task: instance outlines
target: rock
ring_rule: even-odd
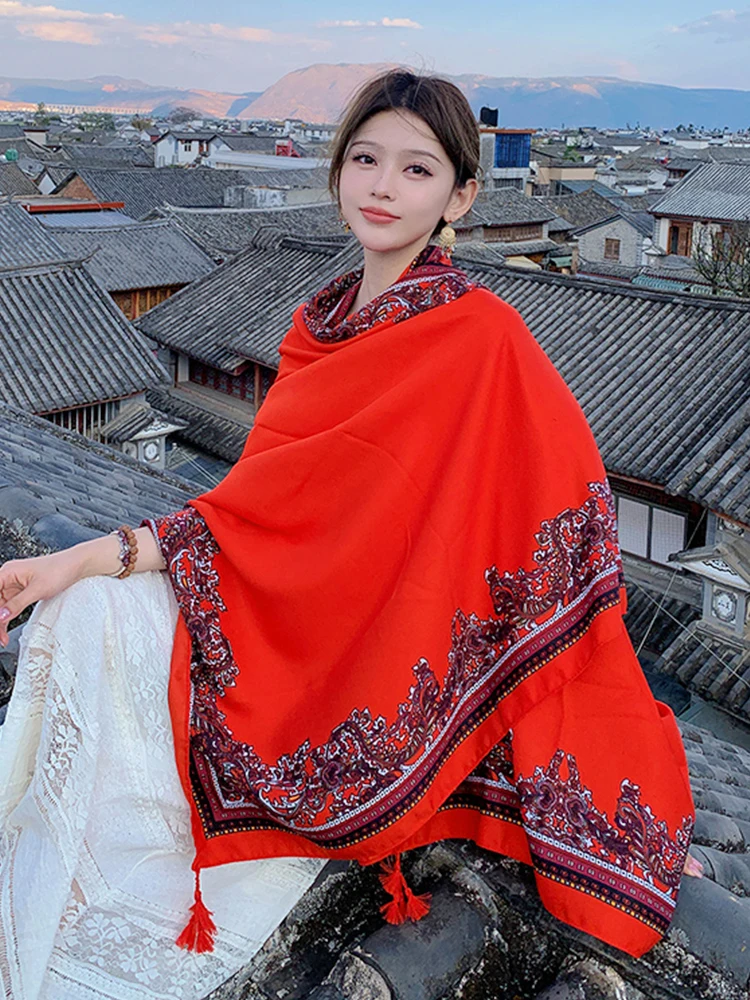
[[[391,987],[393,1000],[438,1000],[457,984],[468,970],[477,962],[485,947],[485,931],[488,925],[483,913],[474,905],[446,885],[434,893],[429,914],[417,922],[408,921],[400,925],[384,924],[351,952],[377,971]]]

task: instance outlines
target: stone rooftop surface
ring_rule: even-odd
[[[137,524],[145,517],[175,511],[196,494],[194,485],[173,474],[154,469],[120,452],[58,427],[50,422],[0,402],[0,422],[3,428],[3,452],[0,464],[0,519],[21,529],[33,542],[58,549],[114,528],[124,521]]]
[[[61,261],[0,269],[0,355],[4,359],[0,371],[0,398],[38,414],[130,396],[167,379],[167,373],[156,360],[144,338],[129,322],[81,261]]]
[[[713,737],[707,730],[678,721],[687,755],[699,819],[691,851],[706,866],[703,879],[684,875],[675,914],[666,936],[638,960],[556,919],[542,906],[531,867],[477,848],[467,841],[448,840],[404,854],[405,873],[416,891],[433,893],[432,910],[422,921],[393,927],[383,922],[378,909],[386,897],[377,880],[378,865],[364,868],[355,863],[329,862],[313,886],[249,965],[210,996],[212,1000],[399,1000],[746,1000],[750,994],[750,821],[741,817],[750,807],[750,753]],[[713,790],[712,785],[732,786],[733,794]]]

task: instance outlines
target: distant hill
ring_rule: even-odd
[[[145,113],[166,114],[176,106],[189,106],[205,116],[235,116],[249,104],[260,96],[260,92],[252,92],[241,95],[199,90],[154,86],[136,79],[127,79],[117,76],[98,76],[87,80],[22,79],[0,77],[0,109],[21,109],[35,106],[41,101],[50,106],[58,105],[102,109],[124,108]]]
[[[623,80],[612,77],[494,77],[474,73],[450,77],[463,89],[476,113],[483,104],[498,108],[500,124],[509,127],[549,127],[591,125],[604,128],[630,126],[673,127],[679,124],[736,129],[750,127],[750,91],[697,88],[691,89]],[[206,117],[277,118],[295,117],[311,122],[334,122],[353,90],[364,80],[391,64],[343,64],[315,64],[286,74],[264,91],[239,94],[157,86],[116,76],[100,76],[87,80],[14,79],[0,76],[0,108],[34,107],[40,100],[50,105],[138,110],[144,113],[166,114],[176,106],[190,106]]]
[[[646,126],[660,128],[692,123],[697,126],[740,128],[750,127],[750,92],[737,90],[691,89],[623,80],[612,77],[551,77],[547,78],[495,77],[478,74],[463,74],[449,77],[463,89],[476,113],[485,104],[499,109],[499,124],[509,127],[549,127],[591,125],[601,127]],[[316,64],[282,76],[242,112],[242,117],[298,117],[311,122],[334,122],[347,97],[362,80],[386,66],[379,64]]]

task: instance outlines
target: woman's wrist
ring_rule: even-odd
[[[72,555],[76,562],[76,579],[99,575],[114,575],[124,568],[120,558],[120,541],[117,535],[113,534],[83,542],[66,551]],[[149,528],[144,527],[135,529],[135,534],[138,544],[138,553],[133,572],[165,569],[165,563]]]

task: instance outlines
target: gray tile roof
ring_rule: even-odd
[[[136,219],[141,219],[161,205],[174,205],[204,207],[218,207],[224,205],[224,192],[231,186],[248,184],[247,171],[231,170],[220,170],[203,167],[192,168],[166,167],[162,168],[148,167],[121,170],[81,167],[76,172],[99,200],[109,202],[124,202],[126,213]]]
[[[0,391],[0,398],[24,409],[39,413],[132,395],[167,377],[142,336],[125,318],[109,296],[80,262],[63,262],[0,270]]]
[[[253,187],[288,189],[320,189],[327,190],[328,182],[328,167],[292,167],[286,168],[248,167],[242,171],[247,176],[243,183]]]
[[[65,252],[50,233],[18,203],[9,202],[0,205],[0,268],[5,268],[61,259],[65,258]]]
[[[87,258],[87,266],[107,291],[123,291],[142,288],[188,284],[210,272],[214,266],[213,262],[178,226],[167,220],[160,220],[105,227],[99,223],[86,229],[82,224],[86,219],[77,218],[74,226],[66,227],[56,224],[51,233],[69,258]]]
[[[654,216],[647,212],[638,211],[630,212],[623,210],[618,211],[612,205],[612,215],[579,227],[575,230],[577,235],[609,223],[617,219],[621,219],[633,227],[642,236],[649,237],[653,236],[654,228]]]
[[[38,534],[47,538],[43,530],[50,515],[61,515],[81,528],[101,532],[111,530],[122,522],[137,524],[143,517],[161,514],[178,509],[196,493],[188,482],[172,474],[153,469],[106,446],[95,443],[73,432],[62,430],[43,418],[36,417],[0,401],[0,422],[3,428],[3,459],[0,465],[0,518],[19,519],[30,529],[39,521]]]
[[[676,216],[733,221],[739,221],[750,218],[750,162],[745,164],[733,163],[709,163],[691,172],[652,206],[651,211],[658,216]]]
[[[200,387],[189,384],[182,384],[175,387],[154,388],[147,391],[147,399],[151,405],[159,408],[171,419],[183,423],[184,427],[175,435],[178,440],[187,442],[232,463],[239,458],[254,419],[251,403],[245,404],[245,420],[239,419],[242,404],[222,406],[220,401],[200,392]]]
[[[16,162],[0,163],[0,195],[10,196],[19,195],[38,195],[39,191],[35,184],[20,168]]]
[[[745,646],[740,641],[727,639],[700,619],[696,619],[683,629],[665,650],[657,663],[658,669],[672,676],[707,700],[717,702],[724,708],[750,721],[750,659]],[[750,820],[750,807],[746,818]]]
[[[361,261],[361,248],[355,239],[345,238],[326,243],[320,238],[307,242],[272,231],[267,237],[268,246],[252,245],[204,278],[181,290],[137,320],[138,327],[152,339],[224,370],[232,371],[249,358],[274,368],[279,367],[278,345],[291,322],[292,310],[335,275],[351,269]]]
[[[228,208],[198,209],[171,207],[160,212],[165,217],[171,219],[212,256],[223,259],[250,246],[258,230],[270,226],[287,234],[302,236],[339,235],[343,233],[342,225],[338,220],[338,209],[331,203],[281,207],[273,209],[234,209]]]
[[[609,199],[590,189],[586,189],[579,193],[555,196],[534,196],[533,200],[541,203],[555,214],[567,220],[576,229],[600,222],[613,216],[617,210]]]
[[[71,169],[84,166],[127,169],[133,167],[154,167],[154,153],[152,148],[148,148],[135,144],[101,146],[71,142],[65,144],[61,150],[64,159],[71,164]]]
[[[547,222],[555,218],[557,213],[550,210],[540,199],[531,198],[512,188],[503,188],[493,191],[483,192],[478,196],[469,212],[453,225],[457,230],[479,225],[491,226],[524,225]]]
[[[148,402],[141,400],[133,400],[123,403],[118,414],[101,427],[100,432],[103,441],[107,443],[120,443],[132,440],[136,435],[144,431],[153,425],[161,425],[164,430],[166,424],[173,428],[183,429],[188,425],[183,421],[179,420],[151,406]]]

